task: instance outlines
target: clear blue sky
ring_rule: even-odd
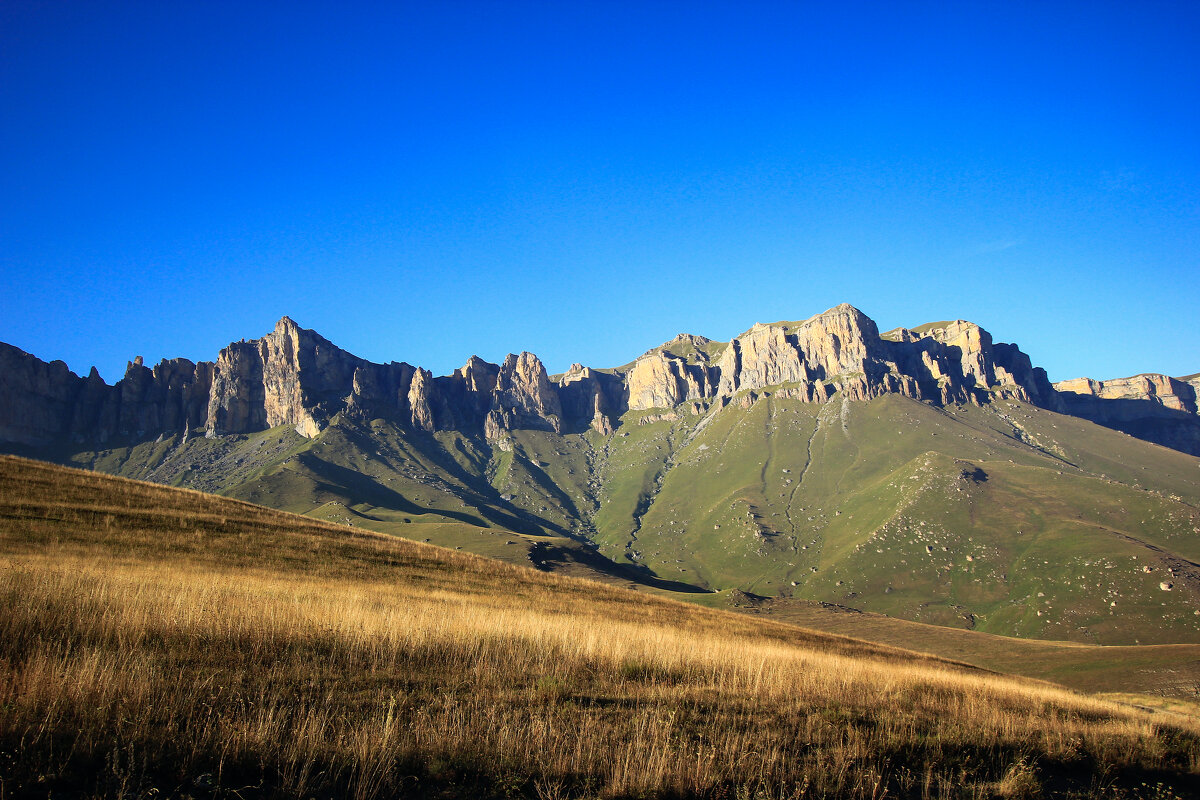
[[[0,17],[0,339],[83,373],[94,363],[111,383],[132,357],[210,359],[230,340],[262,336],[284,313],[366,359],[409,361],[444,375],[475,352],[491,361],[527,348],[557,372],[572,363],[615,366],[683,330],[725,340],[758,321],[804,318],[844,300],[864,309],[883,329],[947,318],[974,319],[1001,341],[1016,341],[1055,378],[1200,372],[1200,2],[735,3],[687,2],[125,3],[3,1]]]

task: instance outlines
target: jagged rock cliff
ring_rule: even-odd
[[[587,425],[603,435],[610,435],[614,430],[614,421],[619,414],[620,399],[623,395],[624,384],[620,376],[597,371],[576,363],[558,379],[558,390],[565,419],[570,423],[578,424],[585,421]]]
[[[903,328],[881,337],[874,322],[857,309],[845,303],[800,323],[757,324],[731,341],[713,367],[702,364],[693,366],[663,354],[648,354],[638,361],[628,375],[630,408],[668,407],[693,398],[728,397],[742,391],[758,391],[775,385],[790,396],[821,403],[837,392],[851,399],[866,399],[886,393],[900,393],[923,401],[981,403],[994,396],[1008,396],[1054,408],[1054,393],[1043,371],[1032,367],[1028,358],[1014,345],[994,345],[990,335],[978,326],[961,320],[930,328],[919,334]]]
[[[86,378],[77,377],[60,361],[46,363],[8,344],[0,344],[0,441],[37,446],[63,441],[107,441],[118,436],[142,437],[167,430],[176,431],[188,426],[202,426],[207,416],[213,364],[195,364],[185,359],[165,360],[152,369],[145,367],[140,356],[128,364],[125,376],[113,386],[107,385],[93,368]]]
[[[519,355],[509,354],[499,371],[492,397],[491,409],[485,421],[485,434],[490,440],[499,437],[505,430],[525,428],[552,430],[557,433],[562,433],[562,411],[558,393],[550,381],[542,362],[531,353],[523,352]]]
[[[624,375],[628,399],[627,404],[630,409],[669,408],[686,401],[714,397],[717,393],[717,388],[710,377],[711,370],[705,363],[690,364],[684,359],[669,353],[653,351],[636,360],[629,371]]]
[[[1200,379],[1193,378],[1191,382],[1159,374],[1143,374],[1131,377],[1101,381],[1084,378],[1073,379],[1056,383],[1053,387],[1059,392],[1111,400],[1128,400],[1149,401],[1165,409],[1197,414],[1197,390],[1200,386]],[[1069,402],[1078,402],[1077,398],[1071,398]]]
[[[283,317],[272,332],[258,340],[234,343],[222,350],[212,368],[213,376],[205,428],[209,435],[247,432],[289,424],[303,435],[311,437],[319,433],[332,415],[343,408],[349,398],[361,399],[364,395],[354,393],[356,384],[369,393],[396,382],[408,365],[374,365],[345,352],[311,330],[301,329],[291,318]]]
[[[921,399],[927,399],[919,382],[903,372],[892,360],[874,322],[854,307],[844,304],[800,323],[758,324],[731,341],[718,364],[720,375],[719,394],[726,395],[742,390],[753,391],[780,384],[797,384],[789,390],[796,397],[821,402],[837,390],[854,399],[865,399],[882,393],[896,391]]]
[[[1177,378],[1151,373],[1124,378],[1103,381],[1081,378],[1064,381],[1054,384],[1063,411],[1193,455],[1200,455],[1200,410],[1197,399],[1200,394],[1200,376]]]
[[[530,353],[512,354],[500,366],[472,356],[463,367],[442,378],[406,363],[375,364],[350,354],[284,316],[264,338],[229,344],[213,362],[163,361],[151,370],[135,358],[120,381],[108,387],[95,372],[81,379],[60,362],[48,364],[11,346],[0,344],[0,441],[39,446],[63,440],[106,442],[118,437],[141,438],[179,431],[217,436],[291,425],[304,436],[315,437],[335,415],[396,419],[417,431],[462,430],[498,439],[508,430],[526,428],[564,433],[590,428],[609,435],[627,410],[673,409],[686,403],[693,414],[735,398],[745,406],[766,390],[810,402],[824,402],[836,395],[857,401],[893,392],[931,403],[984,403],[1001,396],[1083,416],[1131,432],[1153,428],[1157,441],[1200,451],[1200,425],[1164,435],[1162,420],[1181,414],[1196,423],[1196,383],[1152,375],[1103,383],[1082,379],[1054,386],[1016,345],[995,343],[989,333],[973,323],[958,320],[880,334],[872,319],[845,303],[802,322],[758,323],[726,345],[686,333],[650,351],[626,367],[601,371],[577,365],[551,380],[539,358]]]
[[[89,406],[97,405],[97,401],[84,396],[85,390],[92,382],[88,379],[82,379],[70,372],[65,363],[58,361],[47,363],[12,346],[0,344],[0,440],[22,444],[36,445],[47,443],[71,432],[74,426],[77,405],[90,399]],[[94,370],[91,377],[99,379]]]

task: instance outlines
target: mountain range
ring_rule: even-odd
[[[683,597],[699,603],[778,613],[804,602],[1009,635],[1106,643],[1200,642],[1200,375],[1051,382],[1016,345],[999,343],[976,324],[957,319],[880,333],[872,319],[843,304],[803,321],[758,324],[726,343],[684,333],[621,367],[601,369],[577,365],[555,376],[531,353],[512,354],[498,365],[473,357],[447,377],[401,362],[378,364],[356,357],[285,316],[266,337],[229,344],[211,363],[172,358],[149,368],[137,357],[115,385],[0,344],[0,447],[8,451],[125,476],[220,493],[268,506]]]

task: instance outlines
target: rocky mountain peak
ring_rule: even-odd
[[[471,355],[464,366],[458,369],[455,374],[463,383],[467,391],[479,393],[491,393],[495,387],[495,383],[500,370],[499,366],[486,361],[475,355]]]
[[[500,368],[493,393],[493,403],[485,424],[485,432],[489,438],[497,438],[501,431],[516,428],[541,428],[562,432],[562,408],[555,386],[550,381],[543,364],[537,356],[528,352],[509,354]]]
[[[893,392],[931,403],[985,403],[996,397],[1009,397],[1084,416],[1128,431],[1157,430],[1182,413],[1195,429],[1198,376],[1185,380],[1155,374],[1102,382],[1080,379],[1053,386],[1016,345],[997,343],[980,325],[961,319],[892,330],[881,336],[873,320],[845,302],[800,322],[758,323],[725,344],[685,332],[617,370],[595,370],[578,363],[552,381],[539,357],[529,352],[508,355],[499,366],[472,355],[463,366],[444,378],[405,363],[376,364],[356,357],[284,315],[263,338],[229,344],[212,363],[166,359],[150,370],[138,356],[115,386],[108,386],[94,370],[83,380],[59,362],[47,364],[15,348],[0,344],[0,440],[36,444],[71,438],[97,441],[200,429],[212,437],[290,425],[307,437],[317,436],[339,412],[365,419],[395,418],[414,429],[482,432],[493,440],[518,427],[564,432],[590,428],[610,434],[626,410],[671,409],[686,404],[692,414],[735,400],[747,406],[765,391],[816,403],[838,396],[857,401]],[[1146,437],[1165,443],[1179,442],[1179,433],[1169,432]],[[1200,432],[1181,448],[1200,451]]]
[[[638,359],[624,375],[627,392],[627,405],[629,409],[669,408],[689,400],[697,400],[713,396],[715,391],[710,370],[705,364],[689,364],[688,360],[664,350],[657,349],[648,352]]]
[[[277,334],[292,332],[299,332],[301,328],[290,316],[284,315],[276,323],[273,332]]]
[[[697,349],[703,349],[706,345],[710,344],[712,340],[703,336],[687,333],[680,333],[664,345],[664,347],[677,346],[681,345],[690,346]]]
[[[367,363],[337,347],[313,331],[301,327],[286,315],[279,320],[272,332],[257,340],[232,344],[221,351],[216,362],[206,429],[208,435],[244,432],[288,424],[307,437],[317,435],[351,392],[356,369]]]
[[[855,327],[868,327],[877,332],[874,321],[858,308],[848,303],[841,303],[809,318],[808,323],[822,318],[839,317],[850,319]]]

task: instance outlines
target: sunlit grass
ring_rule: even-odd
[[[1134,797],[1142,783],[1182,797],[1200,770],[1199,732],[1179,716],[1171,723],[1116,704],[881,647],[657,599],[399,540],[365,535],[230,501],[4,458],[0,462],[0,771],[5,797],[76,793],[108,797],[191,794],[195,796],[878,797],[1022,796],[1070,791]]]

